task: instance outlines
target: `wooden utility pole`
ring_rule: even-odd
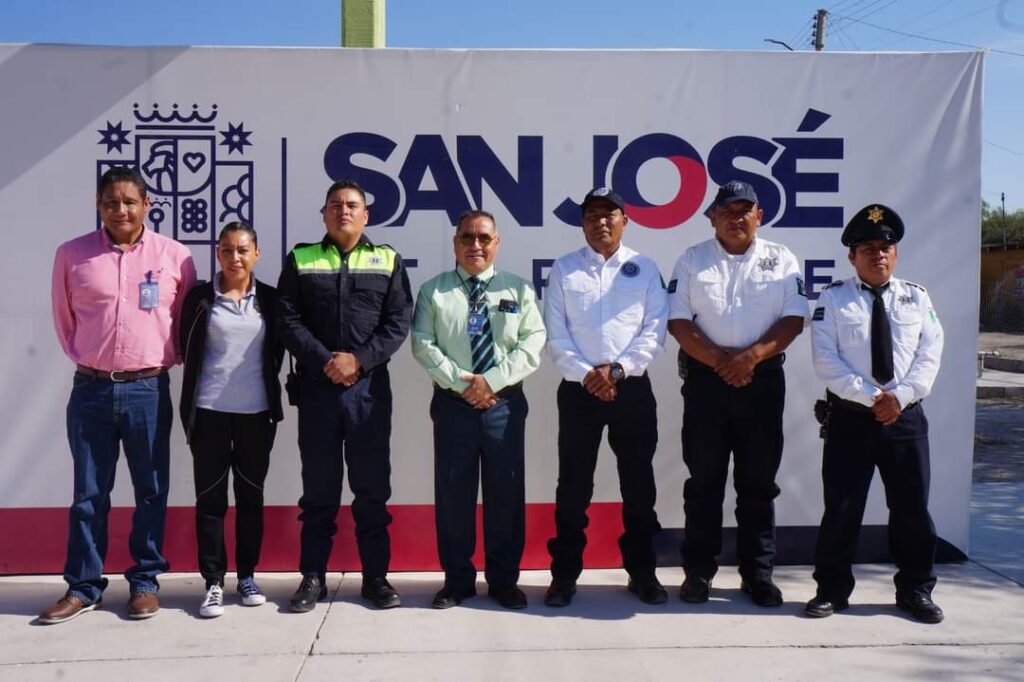
[[[814,46],[816,51],[823,51],[825,44],[825,36],[826,18],[828,14],[827,10],[823,9],[819,9],[816,13],[815,17],[814,40]]]
[[[341,25],[342,47],[368,47],[379,48],[385,46],[385,0],[341,0],[342,20]]]
[[[1007,248],[1007,229],[1005,207],[1005,192],[1001,192],[1001,208],[1002,218],[1001,222],[1002,226],[1002,237],[1004,252]]]

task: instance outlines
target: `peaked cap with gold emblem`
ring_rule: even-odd
[[[891,208],[882,204],[870,204],[858,212],[847,224],[841,236],[841,241],[844,246],[851,247],[868,240],[881,239],[894,243],[898,243],[904,235],[904,223],[898,214]]]

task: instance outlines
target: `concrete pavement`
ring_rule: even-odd
[[[940,567],[936,598],[948,616],[941,625],[924,625],[910,620],[892,606],[891,566],[857,566],[858,584],[850,610],[820,621],[802,617],[802,603],[814,593],[808,567],[781,567],[775,575],[788,600],[780,609],[760,609],[741,593],[734,569],[725,569],[716,580],[712,601],[702,606],[684,604],[675,597],[682,569],[658,571],[674,597],[664,606],[645,606],[625,590],[622,570],[586,570],[575,602],[564,610],[541,605],[547,572],[527,572],[522,581],[531,603],[527,611],[507,612],[483,595],[445,612],[430,609],[430,598],[442,580],[438,574],[395,574],[392,581],[403,594],[404,607],[387,612],[367,608],[358,596],[359,577],[331,575],[331,599],[308,614],[289,614],[284,607],[299,577],[274,573],[261,578],[271,602],[259,608],[244,608],[230,595],[224,617],[205,621],[195,616],[203,587],[198,575],[173,575],[162,579],[161,612],[151,620],[133,623],[123,615],[128,590],[122,580],[113,580],[102,609],[57,626],[31,626],[33,614],[64,591],[58,577],[7,577],[0,580],[0,681],[144,679],[148,682],[229,679],[313,682],[343,679],[405,680],[662,679],[677,676],[702,680],[829,679],[1020,680],[1024,664],[1024,589],[976,561]]]
[[[1024,373],[991,369],[986,367],[982,372],[982,376],[977,379],[976,388],[976,398],[983,399],[1016,398],[1024,397]]]

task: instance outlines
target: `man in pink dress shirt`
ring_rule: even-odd
[[[172,415],[168,369],[180,360],[175,326],[183,297],[196,281],[195,267],[188,248],[146,228],[143,221],[149,205],[144,180],[136,171],[120,167],[107,170],[98,183],[97,206],[104,228],[64,243],[57,249],[52,276],[52,309],[57,334],[63,350],[77,366],[67,410],[67,430],[74,468],[74,493],[69,515],[69,535],[64,577],[69,586],[65,595],[39,615],[40,623],[60,623],[99,606],[108,580],[102,576],[107,547],[107,521],[119,450],[123,446],[134,489],[136,503],[128,545],[134,563],[124,574],[130,585],[129,618],[146,619],[158,612],[157,576],[169,567],[162,553],[168,487],[169,443]]]

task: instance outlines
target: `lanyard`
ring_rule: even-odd
[[[456,273],[459,278],[461,285],[465,290],[470,303],[470,308],[471,312],[476,313],[486,304],[484,296],[495,276],[493,276],[485,282],[477,278],[481,285],[479,289],[479,296],[477,300],[473,302],[472,289],[468,283],[456,269]]]

